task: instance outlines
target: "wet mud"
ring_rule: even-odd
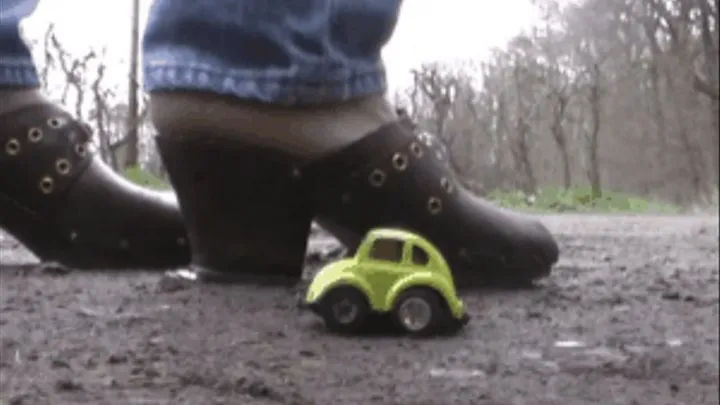
[[[718,217],[580,216],[563,215],[543,217],[562,243],[563,257],[552,276],[533,289],[518,291],[476,291],[463,294],[474,320],[457,336],[423,340],[393,337],[342,338],[327,334],[317,318],[296,308],[297,289],[175,284],[158,273],[88,273],[32,264],[33,258],[6,235],[0,235],[0,403],[4,405],[255,405],[386,405],[608,405],[718,404]],[[334,242],[321,234],[313,236],[314,262],[335,251]]]

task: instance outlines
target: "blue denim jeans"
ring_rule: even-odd
[[[184,90],[210,92],[273,104],[307,104],[333,102],[384,92],[386,88],[386,75],[380,51],[388,41],[396,26],[401,0],[154,0],[142,41],[144,85],[146,92]],[[38,77],[28,49],[19,35],[19,22],[32,13],[39,0],[0,0],[0,87],[15,86],[31,87],[38,85]]]

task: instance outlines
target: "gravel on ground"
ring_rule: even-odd
[[[629,216],[559,215],[543,217],[562,245],[563,257],[551,277],[534,289],[519,291],[476,291],[463,293],[473,320],[459,336],[423,340],[394,337],[343,338],[327,334],[318,319],[297,309],[295,289],[174,284],[158,273],[115,273],[67,271],[56,266],[32,264],[33,258],[6,235],[0,234],[0,404],[5,405],[530,405],[718,405],[718,217],[703,216]],[[320,235],[313,236],[313,250],[332,248],[334,242]]]

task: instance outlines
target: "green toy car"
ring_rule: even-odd
[[[459,330],[469,321],[464,304],[458,297],[450,269],[440,252],[426,239],[416,234],[401,229],[379,228],[369,232],[358,248],[354,257],[328,264],[316,275],[309,288],[302,304],[321,317],[329,329],[338,333],[355,333],[361,330],[370,316],[389,316],[395,325],[411,335],[427,335]]]

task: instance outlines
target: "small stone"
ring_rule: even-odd
[[[671,292],[666,292],[661,295],[661,298],[667,300],[680,300],[681,296],[679,292],[675,291],[669,291]]]
[[[271,396],[272,392],[271,388],[266,385],[263,381],[254,381],[247,385],[245,390],[250,397],[257,398],[267,398]]]
[[[107,363],[112,365],[119,364],[123,364],[127,362],[127,356],[120,354],[112,354],[107,358]]]
[[[93,357],[90,357],[86,359],[84,363],[86,368],[89,369],[94,369],[96,368],[98,364],[97,360]]]
[[[31,399],[29,394],[21,393],[22,394],[18,394],[11,396],[8,402],[8,405],[31,405],[34,401]],[[1,400],[0,403],[2,403]]]
[[[177,272],[167,272],[160,278],[156,287],[156,291],[162,293],[172,293],[188,289],[197,281],[183,273]]]
[[[66,275],[72,272],[68,267],[56,262],[44,262],[39,265],[39,269],[41,273],[51,275]]]
[[[526,350],[522,351],[522,357],[529,359],[536,360],[542,360],[543,354],[539,351]]]
[[[667,345],[671,347],[679,347],[683,345],[685,343],[680,339],[670,339],[666,341]]]
[[[56,381],[55,387],[57,391],[80,391],[83,389],[82,384],[69,378],[64,378]]]
[[[112,377],[106,377],[103,382],[106,387],[110,387],[113,388],[120,386],[119,385],[116,379]]]
[[[51,368],[56,369],[70,369],[70,365],[66,361],[57,359],[51,361]]]
[[[160,372],[157,370],[153,368],[147,368],[144,373],[146,377],[152,379],[152,378],[156,378],[160,376]]]
[[[152,336],[148,341],[149,344],[155,346],[159,345],[163,343],[164,343],[164,338],[161,336]]]
[[[267,335],[268,337],[275,338],[286,338],[287,336],[285,332],[281,330],[277,330],[277,331],[268,332]]]

